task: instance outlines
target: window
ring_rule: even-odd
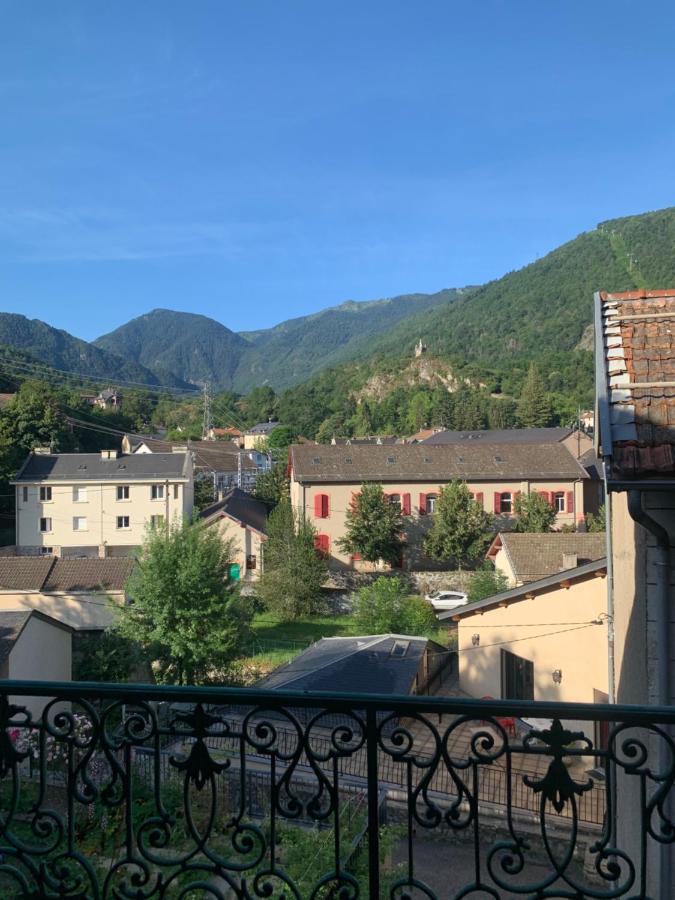
[[[501,687],[502,699],[529,700],[534,700],[534,683],[533,662],[501,649]]]
[[[87,487],[73,487],[73,501],[79,503],[83,502],[87,502]]]
[[[400,511],[402,508],[402,499],[400,494],[388,494],[388,501],[391,505],[396,506]]]
[[[87,518],[82,516],[73,517],[73,531],[83,531],[87,530]]]
[[[178,500],[179,496],[179,485],[174,483],[173,488],[173,498],[174,500]]]
[[[28,500],[28,488],[29,487],[25,486],[22,489],[22,499],[25,504]]]
[[[117,488],[117,501],[129,501],[129,485],[119,485]]]
[[[162,527],[164,525],[165,517],[162,515],[152,515],[150,522],[153,529]]]
[[[427,513],[431,514],[435,512],[438,496],[438,495],[433,493],[426,495],[426,509]]]
[[[257,560],[256,555],[247,555],[246,560],[246,570],[255,570],[257,565]]]
[[[565,492],[555,492],[553,495],[553,505],[556,512],[565,512]]]
[[[53,547],[44,546],[40,548],[40,554],[43,555],[52,555],[53,553]]]
[[[130,516],[116,516],[116,525],[117,529],[128,529],[130,526]]]
[[[40,520],[40,533],[48,533],[52,531],[52,519],[49,517],[41,517]]]
[[[316,494],[314,498],[314,514],[315,518],[329,518],[329,496],[326,494]]]
[[[48,502],[52,500],[52,488],[49,486],[42,486],[39,490],[40,501],[44,502]]]
[[[503,492],[500,496],[499,510],[498,511],[502,514],[510,514],[513,510],[513,497],[512,493],[508,492]]]
[[[164,485],[151,485],[151,496],[152,500],[164,500]]]

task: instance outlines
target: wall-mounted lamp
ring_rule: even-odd
[[[555,669],[552,673],[552,679],[555,684],[560,684],[562,680],[562,669]]]
[[[480,636],[477,632],[472,635],[471,641],[472,639],[472,644],[474,647],[479,646],[480,640]]]

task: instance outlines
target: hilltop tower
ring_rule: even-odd
[[[421,338],[415,347],[415,357],[419,357],[423,355],[427,350],[427,346],[423,342]]]

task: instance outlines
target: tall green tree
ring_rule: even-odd
[[[359,493],[354,496],[346,513],[345,536],[336,542],[344,552],[361,555],[364,560],[371,562],[382,560],[395,565],[400,559],[403,547],[401,535],[403,527],[403,520],[400,509],[397,505],[390,503],[380,484],[363,484]]]
[[[364,634],[381,634],[392,633],[412,635],[429,635],[437,629],[438,623],[432,605],[420,596],[411,595],[408,588],[401,578],[381,576],[370,585],[365,586],[358,591],[354,603],[354,616],[360,632]]]
[[[533,362],[528,369],[528,373],[523,386],[518,405],[518,422],[523,427],[545,427],[549,425],[551,420],[551,412],[549,399],[546,392],[546,386],[539,370]]]
[[[268,518],[268,535],[264,550],[264,569],[258,585],[258,595],[266,607],[287,621],[315,614],[323,607],[322,587],[326,579],[328,566],[326,558],[315,548],[316,533],[310,523],[294,514],[289,497],[283,496]]]
[[[514,504],[514,513],[516,517],[514,528],[516,532],[531,533],[541,533],[551,531],[556,517],[556,511],[544,496],[534,491],[517,495]]]
[[[486,564],[473,574],[469,583],[467,594],[469,602],[477,601],[501,592],[507,589],[508,585],[508,581],[505,575],[501,572],[497,570],[490,564]]]
[[[599,507],[597,515],[589,512],[586,516],[586,521],[587,531],[591,533],[606,532],[606,508],[604,504]]]
[[[493,519],[472,497],[465,483],[457,480],[441,488],[436,502],[431,526],[425,537],[423,546],[426,554],[436,560],[454,564],[461,568],[473,562],[481,556],[492,538],[493,526]]]
[[[241,597],[236,584],[229,580],[230,546],[223,542],[217,531],[199,524],[184,524],[174,527],[166,526],[148,531],[140,552],[139,562],[126,586],[130,604],[120,608],[116,630],[122,635],[139,643],[147,659],[151,661],[158,680],[167,683],[202,683],[210,680],[236,656],[248,636],[252,612],[248,600]]]
[[[289,481],[287,473],[286,460],[280,461],[271,467],[268,471],[259,473],[256,478],[255,488],[253,493],[256,498],[268,504],[270,508],[275,507],[283,497],[288,497],[289,489]]]

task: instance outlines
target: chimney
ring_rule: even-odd
[[[33,453],[36,455],[49,455],[52,451],[50,446],[38,446],[33,448]]]
[[[187,444],[182,445],[178,444],[178,445],[174,444],[171,448],[171,453],[187,453],[189,449]]]
[[[118,458],[120,454],[117,449],[102,449],[101,452],[101,460],[114,460]]]
[[[578,557],[577,553],[563,553],[562,558],[562,564],[561,571],[567,571],[565,570],[576,568],[578,565]]]

